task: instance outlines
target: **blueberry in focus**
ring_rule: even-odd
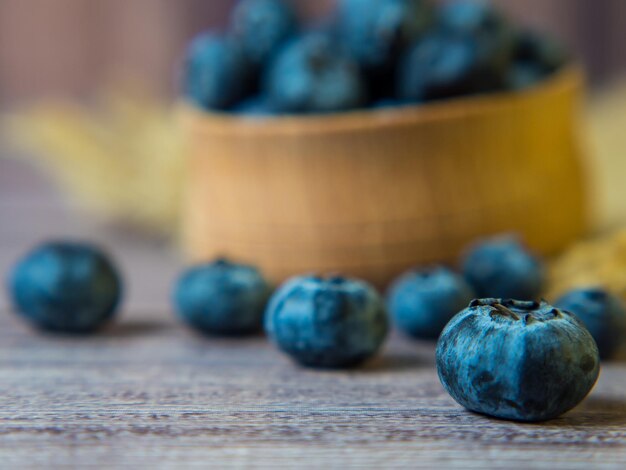
[[[459,404],[472,411],[499,418],[526,422],[543,421],[555,418],[575,407],[588,395],[597,380],[600,361],[598,350],[591,335],[580,321],[572,314],[555,308],[545,302],[540,304],[530,301],[505,301],[497,299],[476,300],[448,324],[442,334],[437,345],[436,358],[439,377],[445,389]]]
[[[317,277],[308,276],[294,278],[286,283],[275,293],[268,306],[265,319],[266,332],[275,344],[296,361],[305,366],[325,368],[338,368],[356,366],[374,355],[384,342],[388,329],[388,320],[383,301],[373,287],[362,281],[338,277],[324,279]]]
[[[176,284],[173,299],[179,317],[191,327],[203,333],[213,335],[238,336],[256,333],[262,329],[264,309],[271,292],[270,287],[259,271],[253,267],[234,263],[221,259],[214,262],[193,267],[183,273]]]
[[[250,64],[240,46],[233,40],[210,33],[205,33],[193,40],[188,49],[184,68],[183,91],[187,99],[201,108],[209,110],[225,110],[245,97],[251,88],[252,78]]]
[[[524,300],[535,300],[540,297],[544,287],[545,279],[545,269],[542,262],[525,248],[515,236],[502,236],[483,241],[476,244],[470,249],[462,263],[462,271],[465,278],[473,288],[478,297],[489,298],[512,298]]]
[[[89,333],[96,330],[112,319],[121,298],[122,282],[119,273],[110,258],[98,248],[88,244],[61,241],[45,243],[33,250],[16,264],[9,282],[9,286],[14,306],[18,314],[40,329],[60,333]]]
[[[411,336],[420,339],[437,339],[448,322],[457,314],[466,307],[475,296],[471,288],[461,276],[445,267],[412,270],[404,274],[392,284],[388,298],[388,307],[394,321],[401,330]]]
[[[282,0],[240,0],[233,12],[231,22],[231,30],[233,35],[242,47],[244,52],[250,61],[258,66],[267,62],[280,46],[284,42],[297,30],[296,16],[290,4]]]
[[[596,342],[602,359],[610,359],[615,355],[626,338],[626,310],[620,298],[600,288],[587,288],[573,290],[565,294],[555,302],[555,307],[573,313],[584,323]]]
[[[271,105],[279,112],[288,113],[327,113],[348,110],[361,106],[365,100],[365,88],[363,80],[355,63],[339,51],[337,45],[329,35],[321,33],[309,33],[290,42],[277,55],[270,65],[264,80],[264,90],[270,100]]]
[[[338,7],[338,34],[342,44],[366,73],[374,94],[382,88],[378,94],[388,92],[385,80],[392,87],[394,80],[389,78],[393,73],[400,54],[406,47],[425,32],[432,22],[433,10],[429,1],[421,0],[341,0]]]

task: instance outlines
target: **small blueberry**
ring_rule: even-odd
[[[241,0],[234,9],[231,21],[232,34],[242,46],[244,52],[251,62],[261,66],[269,60],[279,47],[283,43],[297,31],[296,16],[290,4],[282,0]]]
[[[241,48],[235,41],[210,33],[205,33],[193,40],[188,49],[185,65],[183,85],[183,91],[187,99],[203,109],[224,110],[230,107],[245,97],[249,90],[252,82],[252,77],[250,65]]]
[[[412,270],[404,274],[392,284],[388,299],[388,307],[393,319],[400,329],[414,338],[423,339],[437,339],[448,322],[457,314],[466,307],[475,296],[471,288],[461,276],[444,267]]]
[[[388,321],[383,301],[373,287],[362,281],[338,277],[324,279],[312,276],[295,278],[287,282],[275,293],[268,306],[265,319],[265,326],[267,334],[278,347],[298,362],[306,366],[328,368],[337,368],[355,366],[374,355],[383,343],[388,331]]]
[[[601,288],[587,288],[569,291],[554,303],[558,308],[573,313],[584,323],[596,342],[602,359],[610,359],[615,355],[626,338],[626,311],[622,300],[618,297]]]
[[[307,34],[292,41],[281,50],[270,65],[264,80],[264,90],[270,101],[271,106],[279,112],[292,113],[327,113],[347,110],[361,106],[364,102],[364,83],[356,64],[340,52],[335,42],[328,35],[316,32]]]
[[[17,313],[42,330],[65,333],[90,333],[101,327],[113,317],[121,298],[122,282],[117,270],[107,255],[96,247],[88,244],[63,241],[46,243],[36,248],[18,262],[13,271],[9,283],[9,287]]]
[[[206,334],[236,336],[256,333],[261,329],[264,309],[271,292],[270,287],[258,270],[254,267],[232,263],[226,260],[218,260],[212,263],[192,267],[183,273],[176,284],[173,298],[179,317],[190,326]]]
[[[545,280],[545,270],[542,262],[528,251],[515,236],[500,236],[480,242],[470,249],[462,264],[463,275],[479,297],[508,298],[513,298],[525,300],[537,300],[542,292]]]
[[[437,345],[436,358],[439,377],[444,387],[457,402],[469,410],[499,418],[520,421],[543,421],[555,418],[575,407],[588,395],[597,380],[600,361],[598,350],[590,333],[574,315],[557,309],[546,303],[492,299],[474,300],[469,307],[454,317],[444,330]]]

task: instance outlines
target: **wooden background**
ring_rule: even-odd
[[[51,93],[63,93],[83,97],[97,85],[114,78],[130,74],[143,80],[159,93],[170,95],[174,89],[176,64],[186,40],[205,27],[218,27],[224,23],[233,0],[0,0],[0,103],[13,103]],[[595,80],[601,81],[612,77],[626,66],[626,57],[621,49],[626,40],[626,2],[621,0],[493,0],[523,22],[551,31],[566,42],[586,62]],[[321,14],[332,7],[333,0],[291,0],[307,14],[313,16]]]
[[[40,176],[19,163],[0,158],[0,276],[4,278],[17,258],[42,238],[70,236],[95,240],[107,247],[121,265],[129,291],[119,322],[98,335],[86,338],[67,338],[34,333],[12,314],[4,291],[0,290],[0,468],[110,468],[114,467],[175,468],[194,466],[205,468],[457,468],[626,469],[626,362],[604,364],[599,382],[589,398],[580,407],[558,419],[544,424],[519,424],[486,418],[463,410],[442,390],[435,372],[433,344],[411,342],[393,334],[381,356],[359,369],[343,372],[315,371],[298,368],[260,337],[238,340],[207,339],[194,335],[176,321],[169,306],[170,287],[179,269],[177,257],[161,242],[110,230],[67,205]]]

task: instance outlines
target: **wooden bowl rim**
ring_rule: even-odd
[[[509,91],[488,93],[436,102],[406,106],[377,109],[363,109],[333,114],[328,114],[248,118],[227,113],[207,112],[184,100],[180,105],[180,111],[184,120],[189,122],[193,130],[201,133],[243,135],[256,134],[260,136],[303,135],[377,129],[407,125],[417,125],[439,121],[448,121],[496,112],[506,109],[537,97],[551,95],[567,89],[581,88],[585,77],[578,63],[565,67],[540,83],[525,90],[514,92]]]

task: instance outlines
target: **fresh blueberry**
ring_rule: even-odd
[[[447,325],[438,342],[436,356],[438,373],[443,386],[457,402],[469,410],[499,418],[520,421],[543,421],[555,418],[576,406],[586,397],[597,380],[600,360],[598,350],[592,336],[574,315],[543,303],[486,299],[473,301],[470,307],[460,313]]]
[[[190,45],[187,52],[184,75],[184,94],[191,102],[204,109],[225,110],[244,98],[250,89],[252,77],[250,65],[241,48],[235,41],[209,33],[205,33],[194,40]]]
[[[573,313],[584,323],[596,342],[602,359],[610,359],[615,355],[626,338],[626,311],[621,299],[601,288],[587,288],[569,291],[554,303],[558,308]]]
[[[233,35],[243,47],[244,52],[252,63],[259,65],[266,63],[280,46],[284,42],[297,31],[296,16],[290,4],[282,0],[241,0],[234,9],[231,22],[231,27]]]
[[[310,33],[291,42],[280,52],[270,66],[264,81],[264,87],[272,105],[278,112],[297,113],[324,113],[341,111],[359,107],[364,103],[364,83],[357,66],[339,51],[336,44],[328,35],[320,33]]]
[[[423,339],[437,339],[448,322],[457,314],[466,307],[475,296],[471,288],[461,276],[444,267],[413,270],[408,272],[395,281],[391,286],[388,301],[389,310],[395,322],[400,329],[414,338]]]
[[[430,26],[433,16],[430,2],[423,0],[341,0],[338,9],[338,32],[341,43],[367,74],[370,87],[374,95],[390,91],[386,82],[393,87],[392,75],[400,53]]]
[[[556,41],[532,31],[521,31],[516,35],[513,57],[513,62],[507,74],[506,85],[508,89],[517,90],[528,88],[540,82],[561,68],[567,61],[567,55],[564,50]]]
[[[514,39],[513,31],[502,15],[487,2],[461,0],[447,3],[439,11],[437,28],[426,36],[424,41],[417,40],[402,61],[398,80],[400,84],[399,93],[406,98],[419,100],[424,97],[428,99],[444,98],[499,89],[503,87],[506,73],[512,58]]]
[[[240,336],[256,333],[262,328],[264,308],[270,295],[270,287],[258,270],[250,266],[237,264],[221,259],[214,262],[193,267],[184,272],[176,284],[173,298],[179,317],[190,326],[206,334],[230,336]]]
[[[542,67],[537,64],[528,62],[516,62],[511,65],[506,77],[506,89],[517,91],[526,89],[531,87],[542,81],[546,76],[546,74]]]
[[[434,32],[416,42],[405,54],[401,61],[399,70],[397,94],[403,100],[418,102],[452,97],[469,94],[479,89],[484,70],[481,61],[481,54],[478,43],[473,39],[447,35],[440,32]]]
[[[533,31],[520,31],[515,38],[514,55],[514,60],[519,63],[534,64],[542,69],[545,74],[549,74],[555,72],[566,64],[568,60],[568,56],[564,48],[556,41],[551,38]]]
[[[265,319],[266,332],[279,348],[301,364],[312,367],[335,368],[355,366],[372,356],[378,351],[385,339],[388,329],[388,321],[383,301],[373,287],[362,281],[336,277],[325,279],[314,277],[298,277],[287,282],[280,288],[271,300],[268,306]]]
[[[236,114],[241,115],[246,117],[257,118],[269,117],[277,114],[276,113],[266,96],[254,96],[243,101],[235,105],[230,111]]]
[[[502,236],[480,242],[472,247],[466,256],[462,264],[463,275],[479,297],[512,298],[527,300],[537,300],[543,291],[545,280],[545,270],[541,261],[533,255],[520,243],[519,239],[513,236]]]
[[[93,332],[112,318],[121,298],[122,282],[117,270],[107,255],[94,246],[86,244],[61,241],[43,244],[24,257],[14,268],[9,286],[17,313],[39,328],[45,330],[64,333],[86,333]]]

